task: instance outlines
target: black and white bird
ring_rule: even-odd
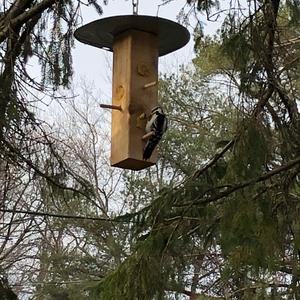
[[[158,144],[166,130],[167,130],[167,119],[161,107],[157,106],[152,109],[151,114],[149,120],[146,125],[145,131],[148,133],[153,132],[153,135],[151,135],[146,144],[144,148],[143,154],[143,158],[144,160],[148,160],[151,156],[154,150]]]

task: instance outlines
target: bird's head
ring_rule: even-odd
[[[163,114],[163,109],[159,106],[154,107],[151,111],[151,113],[152,115],[156,113]]]

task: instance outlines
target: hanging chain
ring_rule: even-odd
[[[138,14],[138,10],[139,0],[132,0],[133,12],[134,15],[137,15]]]

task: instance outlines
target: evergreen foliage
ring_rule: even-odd
[[[192,66],[180,70],[179,74],[161,77],[160,98],[170,121],[169,129],[160,147],[161,158],[157,166],[138,173],[126,172],[123,177],[124,214],[106,222],[75,220],[46,220],[45,227],[32,219],[25,220],[21,236],[10,249],[12,253],[28,234],[34,221],[39,237],[39,271],[36,278],[35,298],[56,299],[150,300],[155,299],[295,299],[300,297],[299,267],[300,263],[299,172],[300,168],[299,63],[299,27],[300,5],[298,1],[271,0],[240,2],[190,0],[186,2],[189,11],[209,19],[221,18],[222,24],[215,36],[204,36],[203,24],[197,26],[194,61]],[[0,18],[0,39],[2,66],[0,77],[0,126],[1,168],[5,170],[0,179],[4,184],[1,193],[12,202],[7,203],[13,211],[33,193],[39,199],[32,202],[30,208],[38,210],[42,207],[49,212],[79,213],[109,218],[121,212],[112,212],[108,201],[112,191],[107,192],[100,185],[106,186],[108,181],[99,179],[97,132],[94,123],[83,118],[92,135],[83,135],[83,146],[91,146],[92,157],[75,142],[66,147],[53,138],[37,120],[31,109],[24,85],[32,85],[39,90],[54,90],[61,86],[68,86],[72,73],[70,52],[80,1],[4,1]],[[33,82],[26,72],[26,65],[31,57],[37,57],[41,63],[43,76],[42,83]],[[12,222],[21,222],[16,213],[11,216],[1,254],[8,255],[4,250],[8,243],[11,229],[15,232],[19,227]],[[1,283],[0,288],[16,300],[7,283]],[[101,14],[102,9],[96,1],[87,1]],[[182,16],[188,17],[183,9]]]
[[[1,270],[0,287],[0,299],[3,300],[16,300],[18,299],[16,294],[14,293],[9,285],[7,278],[4,274],[3,270]]]
[[[230,8],[217,35],[201,39],[196,45],[195,72],[182,70],[179,77],[164,78],[161,84],[161,98],[171,121],[170,129],[160,149],[162,156],[156,171],[148,171],[136,181],[128,174],[128,197],[135,198],[136,208],[134,213],[125,215],[124,220],[132,219],[135,245],[132,255],[115,270],[102,280],[95,291],[95,299],[155,299],[160,296],[163,288],[163,299],[181,299],[180,294],[196,299],[297,299],[299,295],[299,244],[297,232],[299,216],[299,103],[298,74],[294,71],[299,67],[297,30],[294,24],[298,23],[299,2],[269,1],[249,1],[246,7]],[[216,3],[204,1],[188,1],[197,9],[212,14]],[[143,261],[144,254],[157,271],[145,267],[145,272],[140,272]],[[199,95],[203,95],[203,85],[210,91],[203,102],[199,101]],[[125,272],[139,269],[133,280]],[[214,93],[217,87],[227,94],[227,99],[221,94]],[[152,279],[151,270],[160,278],[159,283]],[[225,88],[215,82],[226,83]]]

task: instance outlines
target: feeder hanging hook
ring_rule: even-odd
[[[138,10],[139,0],[132,0],[133,11],[133,15],[137,15],[138,14]]]

